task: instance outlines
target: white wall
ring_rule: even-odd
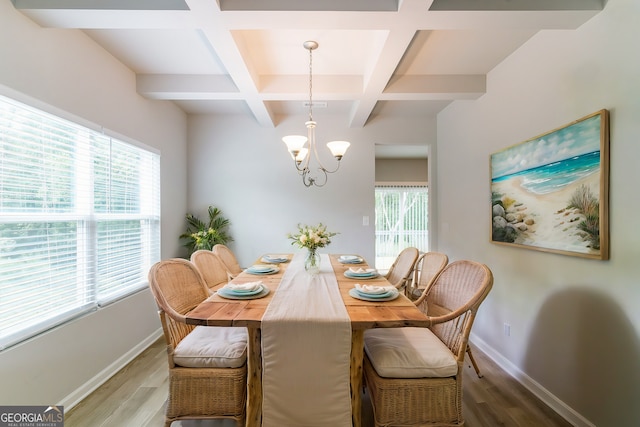
[[[547,398],[578,425],[617,426],[640,426],[640,285],[640,228],[636,224],[640,208],[638,160],[640,156],[640,58],[638,54],[640,3],[635,0],[609,0],[603,12],[575,31],[543,31],[536,35],[489,74],[486,95],[476,101],[456,102],[439,115],[437,172],[439,230],[438,249],[449,254],[452,260],[468,258],[485,262],[494,272],[495,284],[474,325],[474,339],[509,370]],[[603,108],[611,111],[610,234],[610,261],[598,261],[490,244],[490,214],[489,157],[491,153],[567,124]],[[503,335],[503,323],[511,324],[511,336]]]
[[[161,151],[162,219],[162,258],[178,256],[180,249],[176,238],[182,231],[186,206],[186,116],[172,104],[145,100],[135,93],[135,75],[78,30],[42,29],[15,10],[10,1],[1,1],[0,6],[0,81],[4,93],[15,92],[49,105],[155,148]],[[147,289],[137,294],[39,336],[29,341],[0,352],[0,403],[5,404],[55,404],[72,405],[93,387],[106,378],[157,336],[160,326],[152,296]]]
[[[373,263],[375,234],[374,219],[374,147],[376,143],[411,145],[431,143],[435,128],[419,118],[396,120],[375,119],[362,129],[347,128],[346,117],[314,117],[318,123],[317,132],[320,152],[328,155],[327,166],[332,168],[334,163],[324,143],[334,139],[346,139],[352,143],[343,160],[339,171],[329,175],[328,183],[323,188],[305,188],[281,139],[288,134],[305,132],[304,123],[306,119],[303,115],[284,121],[274,128],[262,128],[252,118],[232,117],[194,116],[189,118],[189,210],[201,218],[206,218],[206,209],[209,204],[219,207],[231,222],[230,232],[235,240],[229,245],[236,253],[242,266],[249,265],[262,254],[270,252],[294,252],[299,250],[291,245],[286,236],[288,232],[295,232],[297,223],[312,224],[323,222],[331,231],[340,232],[324,252],[343,253],[359,253]],[[363,216],[369,216],[369,226],[363,226]]]

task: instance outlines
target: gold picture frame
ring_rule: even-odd
[[[492,154],[490,158],[492,209],[491,239],[493,243],[567,255],[603,260],[609,259],[609,224],[608,220],[609,172],[609,110],[603,109],[559,128]]]

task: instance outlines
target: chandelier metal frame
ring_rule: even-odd
[[[329,169],[322,163],[318,154],[315,132],[317,124],[313,119],[313,51],[319,47],[317,41],[307,41],[303,43],[303,47],[309,51],[309,119],[305,123],[307,130],[307,136],[297,135],[289,135],[282,138],[286,145],[294,161],[295,166],[298,172],[302,177],[303,183],[306,187],[316,186],[321,187],[325,185],[328,179],[328,174],[336,172],[339,169],[342,158],[350,145],[348,141],[332,141],[326,144],[337,162],[335,169]],[[317,169],[318,173],[314,175],[310,166],[312,156],[318,165]],[[308,143],[308,147],[304,146]]]

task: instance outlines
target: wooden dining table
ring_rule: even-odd
[[[352,328],[350,364],[350,378],[352,423],[353,427],[362,427],[361,397],[364,350],[364,333],[367,329],[397,327],[424,327],[430,325],[427,317],[407,298],[401,293],[397,299],[390,301],[366,301],[350,297],[349,292],[359,281],[345,276],[344,272],[351,267],[368,268],[366,261],[360,264],[343,264],[338,259],[341,254],[331,254],[329,257]],[[231,326],[246,327],[248,331],[248,342],[247,361],[248,367],[247,390],[247,411],[246,426],[259,427],[262,422],[262,366],[261,321],[277,289],[289,263],[278,263],[279,271],[275,274],[263,275],[258,278],[271,290],[267,296],[256,299],[242,300],[226,299],[215,294],[200,304],[185,316],[188,324],[210,326]],[[255,275],[249,273],[245,270],[231,281],[231,283],[248,283],[258,280]],[[390,285],[383,275],[366,281],[370,285]],[[262,264],[261,257],[255,264]],[[292,257],[289,253],[288,260]]]

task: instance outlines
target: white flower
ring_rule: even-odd
[[[323,224],[314,227],[306,225],[302,227],[299,223],[298,228],[298,234],[288,234],[288,237],[292,240],[292,244],[299,246],[301,248],[306,248],[312,250],[325,246],[331,243],[330,237],[336,235],[337,233],[328,232]]]

